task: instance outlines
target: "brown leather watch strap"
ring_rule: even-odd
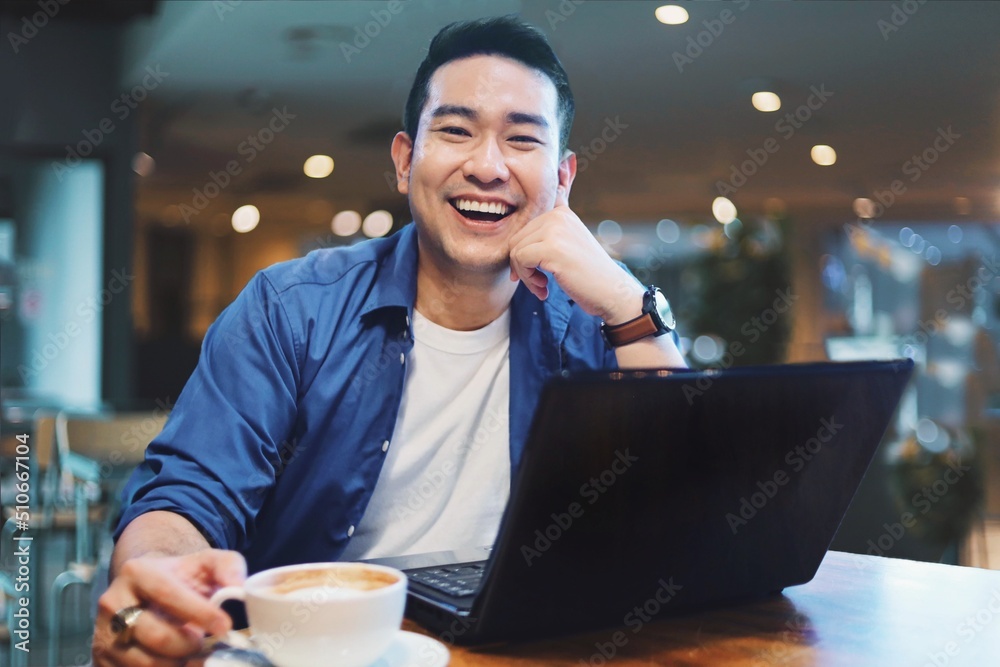
[[[626,345],[657,333],[657,328],[650,313],[644,313],[638,317],[618,325],[604,325],[604,332],[606,340],[614,347]]]

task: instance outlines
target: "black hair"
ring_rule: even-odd
[[[565,70],[542,32],[512,15],[451,23],[440,30],[431,42],[426,56],[419,66],[404,108],[403,124],[405,132],[415,141],[421,112],[427,100],[429,81],[436,70],[449,62],[474,55],[496,55],[510,58],[545,74],[555,86],[558,97],[557,107],[559,127],[560,152],[567,150],[575,109],[574,99]]]

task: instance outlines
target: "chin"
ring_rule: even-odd
[[[483,274],[493,274],[502,271],[509,270],[509,254],[505,253],[499,254],[490,254],[479,252],[460,251],[447,254],[453,263],[466,271]]]

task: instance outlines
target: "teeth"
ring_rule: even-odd
[[[472,200],[462,199],[458,199],[455,204],[459,210],[467,211],[480,212],[503,215],[507,215],[509,209],[506,204],[494,202],[492,203],[480,202]]]

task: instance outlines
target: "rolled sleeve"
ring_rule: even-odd
[[[147,448],[145,461],[133,474],[123,492],[124,509],[114,536],[116,541],[127,524],[141,514],[156,510],[170,510],[190,520],[214,547],[243,550],[254,535],[254,520],[272,489],[291,445],[299,381],[298,338],[267,275],[259,272],[207,332],[197,367],[183,390],[162,433]]]

